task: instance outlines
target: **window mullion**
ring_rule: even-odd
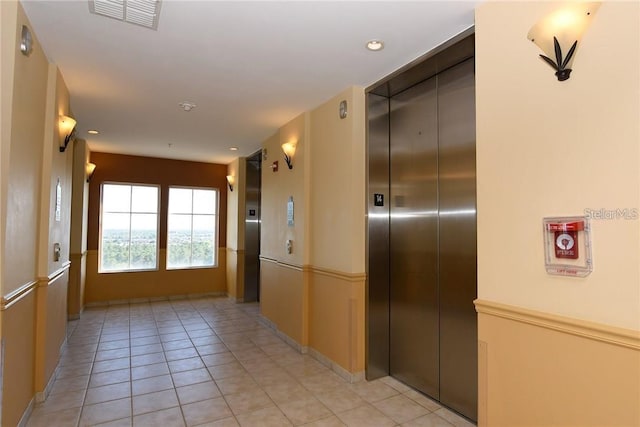
[[[129,195],[129,233],[128,238],[129,242],[128,247],[129,251],[129,257],[128,268],[131,269],[132,267],[132,216],[133,190],[133,186],[129,186],[130,190]]]
[[[193,219],[194,217],[194,205],[195,191],[191,190],[192,195],[191,200],[192,204],[191,208],[190,223],[191,234],[190,243],[190,258],[189,267],[193,266],[193,262],[194,242]]]

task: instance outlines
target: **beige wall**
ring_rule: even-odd
[[[479,298],[632,329],[640,330],[640,276],[637,262],[640,257],[640,224],[638,220],[592,220],[594,272],[585,279],[550,276],[544,270],[542,218],[546,216],[582,215],[585,209],[640,208],[639,126],[640,106],[640,40],[637,2],[605,2],[598,11],[577,50],[571,79],[558,83],[549,66],[539,59],[537,47],[526,39],[527,31],[542,16],[563,3],[531,2],[489,2],[477,8],[476,32],[478,221],[478,252]],[[516,244],[517,250],[505,250],[506,241]]]
[[[3,319],[3,337],[5,345],[3,380],[2,427],[16,427],[34,396],[35,368],[35,318],[34,314],[36,309],[35,292],[31,291],[5,308],[2,313]]]
[[[261,280],[261,313],[268,319],[276,325],[278,329],[292,339],[301,346],[306,346],[308,342],[307,323],[308,310],[306,302],[308,285],[301,268],[281,264],[275,261],[262,259],[260,268]]]
[[[365,305],[364,294],[365,274],[352,275],[314,268],[311,272],[312,276],[309,292],[309,347],[313,348],[345,370],[353,374],[357,373],[361,374],[364,370],[364,309]]]
[[[152,298],[161,298],[171,296],[182,296],[192,294],[217,294],[224,295],[226,291],[226,248],[218,248],[218,268],[202,268],[171,270],[166,270],[166,249],[159,249],[159,269],[155,271],[136,271],[120,273],[98,273],[98,250],[87,250],[87,286],[85,292],[86,303],[102,303],[111,301]]]
[[[569,426],[584,427],[589,426],[634,427],[640,425],[640,357],[637,332],[617,328],[500,304],[479,302],[479,335],[481,342],[479,349],[479,426]]]
[[[41,401],[46,398],[47,388],[54,378],[54,372],[57,367],[63,344],[66,338],[67,312],[67,299],[69,276],[69,268],[64,268],[45,279],[41,279],[36,290],[36,334],[35,357],[35,383],[36,401]]]
[[[11,143],[11,129],[13,97],[13,88],[15,57],[14,47],[17,40],[17,2],[0,2],[0,121],[0,224],[6,224],[8,195],[8,190]],[[4,294],[4,283],[5,279],[3,273],[6,264],[4,258],[5,227],[3,225],[0,229],[0,293]],[[0,314],[0,327],[2,317]]]
[[[351,273],[363,273],[365,269],[365,133],[365,100],[363,88],[352,87],[337,95],[311,112],[311,180],[312,184],[310,217],[311,221],[311,265]],[[339,102],[346,99],[348,106],[348,116],[345,120],[338,117]]]
[[[2,131],[0,204],[1,208],[0,235],[0,275],[2,302],[0,310],[5,357],[2,397],[2,426],[16,426],[36,395],[44,396],[45,387],[52,378],[66,334],[66,301],[68,277],[71,188],[71,152],[59,153],[58,115],[69,114],[69,95],[61,75],[55,65],[49,64],[35,33],[33,50],[29,58],[19,53],[17,41],[23,24],[31,27],[19,2],[1,2],[2,14]],[[59,178],[62,189],[61,214],[60,222],[54,219],[57,182]],[[61,260],[53,261],[53,242],[60,242],[62,249]]]
[[[244,249],[244,227],[239,226],[244,220],[243,214],[244,208],[244,194],[246,186],[245,179],[245,158],[237,158],[227,166],[227,175],[231,175],[235,176],[236,181],[234,185],[233,191],[229,190],[228,184],[226,188],[227,194],[227,248],[235,250],[240,250]]]
[[[302,271],[308,257],[306,225],[309,169],[307,155],[309,141],[308,134],[309,118],[308,113],[304,113],[285,125],[262,144],[268,155],[262,166],[261,211],[260,289],[261,313],[281,331],[302,347],[307,346],[308,310],[306,299],[309,283]],[[297,141],[296,151],[292,161],[293,169],[288,169],[284,157],[281,145],[291,141]],[[291,195],[294,201],[294,226],[287,226],[287,201]],[[286,254],[286,240],[292,240],[292,254]],[[278,164],[278,171],[271,167],[276,160]]]
[[[69,260],[70,248],[70,235],[72,186],[73,146],[69,145],[64,154],[60,152],[60,141],[65,139],[58,129],[59,115],[72,115],[70,111],[68,90],[60,72],[55,64],[49,64],[48,75],[45,126],[41,176],[42,192],[40,202],[40,219],[38,273],[40,277],[45,277],[59,269]],[[59,181],[61,189],[61,211],[59,220],[55,219],[56,199],[56,188]],[[61,247],[61,255],[59,261],[54,261],[53,250],[54,243],[59,243]]]
[[[78,319],[84,308],[84,297],[86,281],[86,264],[88,217],[88,199],[89,185],[86,181],[86,166],[90,159],[90,151],[85,140],[77,139],[73,144],[73,148],[72,187],[71,223],[70,238],[70,256],[71,264],[69,276],[69,290],[67,302],[68,315],[70,319]]]
[[[4,234],[2,244],[2,335],[4,343],[5,361],[3,371],[2,426],[16,426],[34,395],[35,341],[35,288],[37,284],[37,269],[39,209],[43,144],[48,72],[47,60],[34,34],[34,50],[28,58],[20,54],[17,48],[17,41],[23,24],[30,25],[20,5],[13,2],[2,2],[3,14],[2,28],[3,44],[8,34],[11,44],[2,46],[3,74],[2,78],[3,126],[3,174],[3,210],[2,227]],[[10,82],[5,77],[5,60],[12,68]],[[11,100],[9,104],[4,102],[6,97]]]
[[[45,134],[45,109],[47,96],[48,62],[34,34],[34,49],[29,57],[22,55],[14,44],[6,54],[15,56],[15,79],[11,88],[13,99],[9,136],[10,140],[10,161],[8,169],[8,185],[6,203],[6,225],[4,245],[5,265],[12,268],[2,268],[4,295],[37,278],[36,263],[38,248],[39,209],[41,192],[41,171],[43,155],[43,138]],[[30,26],[21,6],[18,6],[17,15],[13,17],[14,40],[19,40],[22,24],[26,23]]]
[[[538,58],[539,49],[526,38],[528,30],[539,18],[563,5],[556,2],[487,2],[479,6],[476,13],[477,154],[479,345],[479,425],[639,425],[640,392],[640,268],[640,222],[636,219],[591,220],[594,270],[587,278],[549,276],[544,269],[542,218],[546,216],[584,215],[585,209],[638,209],[640,205],[640,127],[640,78],[640,4],[636,2],[603,2],[578,47],[570,80],[558,83],[551,68]],[[628,338],[624,346],[607,340],[611,329]],[[531,312],[548,320],[522,324]],[[578,331],[588,322],[592,337],[584,339]],[[485,307],[499,304],[504,308],[498,313],[486,312]]]
[[[246,162],[245,158],[238,158],[227,166],[227,175],[232,175],[236,178],[233,190],[232,192],[227,185],[227,261],[226,265],[227,283],[227,294],[238,301],[242,301],[244,294],[244,228],[245,214]]]
[[[226,293],[229,297],[233,298],[238,302],[242,302],[244,294],[244,251],[240,251],[228,248],[227,247],[226,264]]]
[[[227,290],[226,275],[227,268],[226,259],[227,251],[224,246],[227,240],[226,232],[227,226],[227,165],[159,158],[92,152],[90,157],[96,168],[89,185],[89,197],[87,239],[85,303],[102,303],[114,300],[139,299],[203,293],[225,294]],[[100,197],[101,185],[106,182],[119,182],[156,185],[160,188],[159,225],[158,243],[159,247],[158,260],[158,270],[117,273],[98,273],[98,252],[100,228]],[[218,221],[218,253],[216,267],[172,270],[166,270],[166,258],[168,207],[167,201],[170,186],[203,187],[214,188],[219,190]]]
[[[309,304],[309,346],[322,354],[350,373],[362,373],[364,369],[365,235],[365,99],[363,87],[351,87],[332,98],[311,112],[310,150],[311,185],[309,215],[309,236],[311,276]],[[342,100],[347,100],[348,114],[346,119],[339,119],[339,105]]]
[[[86,252],[83,254],[70,254],[70,260],[71,264],[69,270],[69,277],[67,301],[67,315],[69,320],[75,320],[79,318],[84,309],[86,277]]]
[[[263,225],[261,229],[261,256],[296,266],[302,266],[306,261],[308,254],[305,248],[305,226],[307,219],[307,210],[305,199],[307,192],[309,168],[307,166],[308,127],[309,123],[308,114],[304,113],[285,125],[275,134],[263,143],[263,149],[267,149],[267,160],[264,161],[262,171],[262,186],[261,221]],[[293,163],[293,170],[287,167],[281,145],[292,140],[298,141]],[[294,226],[287,226],[287,201],[291,195],[294,201]],[[293,250],[291,254],[286,254],[286,240],[292,240]],[[274,161],[278,161],[278,171],[274,172],[271,166]]]
[[[49,63],[44,138],[42,147],[41,188],[39,215],[38,274],[38,286],[36,290],[36,341],[35,390],[39,400],[44,399],[47,385],[53,376],[66,335],[68,277],[68,271],[70,264],[70,238],[73,150],[71,145],[64,153],[59,152],[60,141],[65,136],[60,134],[58,127],[59,115],[70,115],[68,90],[60,72],[55,65]],[[61,188],[60,217],[59,221],[55,215],[58,182]],[[61,257],[56,261],[53,255],[53,247],[56,242],[61,246]]]
[[[364,366],[364,241],[365,177],[365,98],[363,88],[352,87],[342,92],[321,105],[289,122],[262,144],[268,153],[262,169],[261,296],[262,313],[281,331],[346,376],[362,373]],[[292,139],[298,140],[292,171],[287,168],[280,146]],[[295,225],[287,227],[286,204],[289,196],[293,196]],[[344,121],[338,117],[339,105],[341,100],[347,100],[349,115]],[[293,241],[293,254],[285,254],[285,243],[288,238]],[[277,173],[270,166],[276,159],[280,165]]]

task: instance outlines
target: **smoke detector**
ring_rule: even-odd
[[[191,102],[185,101],[184,102],[180,102],[178,105],[186,112],[188,112],[195,108],[196,106],[196,104]]]
[[[91,13],[104,16],[121,21],[145,27],[150,29],[157,30],[159,15],[161,4],[161,0],[89,0],[89,9]]]

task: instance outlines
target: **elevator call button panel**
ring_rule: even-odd
[[[546,271],[550,274],[569,276],[585,277],[591,273],[592,268],[590,226],[588,217],[582,216],[574,217],[559,217],[543,218],[543,228],[545,248],[545,261]]]
[[[291,227],[294,226],[294,203],[293,196],[290,196],[287,202],[287,225]]]

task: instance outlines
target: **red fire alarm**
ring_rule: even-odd
[[[272,164],[271,169],[272,167],[273,172],[277,172],[278,170],[278,161],[274,161]]]
[[[544,218],[545,262],[547,272],[551,274],[570,276],[584,277],[590,274],[592,270],[590,225],[587,217],[575,216],[577,217],[562,217]]]
[[[547,225],[548,230],[554,232],[553,240],[554,238],[555,258],[578,259],[579,256],[578,231],[584,231],[584,221],[572,221],[574,222],[556,223],[549,222]]]

